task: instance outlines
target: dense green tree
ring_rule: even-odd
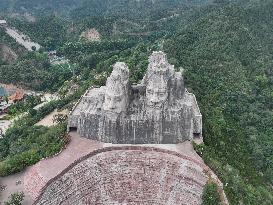
[[[186,83],[197,95],[204,121],[204,141],[206,146],[202,147],[202,152],[198,149],[206,161],[216,172],[226,185],[225,190],[231,204],[262,204],[269,205],[272,201],[272,191],[270,187],[273,179],[272,140],[273,133],[271,128],[272,120],[272,91],[272,76],[271,72],[272,62],[272,51],[270,47],[272,39],[271,22],[267,21],[272,13],[273,4],[269,2],[265,5],[244,7],[227,3],[207,7],[194,14],[195,21],[189,24],[187,28],[165,41],[164,48],[171,58],[176,58],[179,65],[185,69]]]
[[[220,202],[220,197],[218,192],[217,191],[217,185],[214,183],[210,182],[208,183],[207,183],[204,189],[202,199],[202,205],[218,205],[222,204]]]
[[[19,59],[16,64],[10,65],[4,65],[0,66],[0,77],[1,75],[0,83],[11,83],[19,85],[36,90],[56,90],[68,79],[72,77],[73,73],[68,64],[56,65],[51,65],[48,58],[46,54],[42,54],[37,52],[31,52],[33,53],[28,53]]]

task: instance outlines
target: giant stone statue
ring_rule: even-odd
[[[136,85],[131,85],[129,81],[129,70],[125,63],[118,62],[113,67],[113,72],[107,80],[106,86],[98,88],[90,88],[80,100],[74,108],[69,117],[69,129],[76,128],[79,135],[83,137],[108,143],[123,144],[158,144],[162,143],[169,144],[179,143],[187,140],[191,140],[195,137],[201,137],[202,131],[202,118],[194,95],[188,92],[185,88],[182,74],[179,72],[175,72],[174,67],[168,63],[166,55],[162,52],[153,52],[149,59],[149,65],[146,73],[140,84]]]

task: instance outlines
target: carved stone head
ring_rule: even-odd
[[[154,73],[151,77],[147,83],[146,88],[146,104],[148,107],[157,109],[161,108],[168,99],[169,92],[168,91],[168,83],[167,79],[164,78],[164,76],[158,73]]]
[[[146,75],[143,80],[143,84],[146,85],[146,103],[147,107],[157,109],[162,108],[165,103],[168,99],[169,95],[169,91],[170,81],[174,73],[174,69],[173,66],[168,63],[167,58],[165,53],[161,52],[153,52],[149,59],[149,64],[148,69]]]
[[[117,62],[113,67],[113,70],[111,76],[107,79],[105,93],[105,98],[103,106],[103,109],[114,113],[120,113],[127,110],[129,101],[129,96],[128,98],[129,92],[129,70],[126,64],[121,62]]]

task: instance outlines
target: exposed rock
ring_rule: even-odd
[[[95,28],[91,28],[93,29],[90,29],[81,33],[80,37],[85,39],[89,41],[100,41],[101,39],[100,34]]]
[[[92,88],[88,90],[73,110],[69,118],[69,128],[77,128],[78,133],[83,137],[110,143],[127,144],[156,144],[163,143],[170,144],[182,142],[186,140],[192,140],[194,135],[202,136],[202,116],[200,112],[194,94],[188,93],[185,88],[182,74],[175,71],[173,66],[168,63],[166,55],[162,52],[154,52],[150,57],[147,72],[142,81],[139,85],[131,86],[129,79],[129,70],[125,63],[115,63],[112,74],[107,80],[106,86],[99,88]]]

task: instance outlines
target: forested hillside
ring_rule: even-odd
[[[68,29],[68,25],[69,23],[65,20],[57,16],[51,15],[49,16],[38,17],[35,22],[29,22],[15,18],[9,18],[9,24],[16,28],[20,31],[27,34],[30,38],[39,43],[47,50],[53,50],[68,40],[67,38],[69,31],[66,29]]]
[[[68,69],[66,65],[51,65],[48,58],[46,54],[34,53],[27,53],[20,57],[18,61],[10,65],[0,65],[0,69],[1,83],[5,83],[7,84],[11,83],[16,85],[16,84],[24,87],[36,90],[55,90],[59,88],[65,81],[72,77],[72,73],[70,69]]]
[[[212,0],[129,0],[131,1],[123,0],[117,0],[113,1],[109,0],[103,0],[99,1],[95,0],[57,0],[59,1],[51,0],[46,1],[42,0],[0,0],[0,11],[10,13],[28,13],[36,16],[49,15],[53,14],[65,16],[67,17],[71,15],[74,18],[80,18],[88,16],[106,16],[108,15],[113,16],[118,16],[120,15],[129,17],[127,15],[133,16],[137,15],[140,17],[144,15],[148,15],[150,13],[158,13],[158,12],[174,10],[195,5],[203,5]]]
[[[94,0],[74,1],[37,1],[33,2],[29,0],[13,1],[4,0],[0,2],[0,7],[16,11],[29,11],[34,14],[47,12],[48,15],[37,17],[36,22],[31,22],[10,18],[9,22],[38,42],[44,47],[44,51],[56,49],[59,55],[64,56],[77,68],[74,73],[78,79],[74,81],[80,85],[104,85],[106,77],[111,73],[111,66],[117,61],[126,61],[131,71],[131,81],[136,82],[142,78],[147,66],[147,56],[154,50],[164,50],[168,55],[170,62],[178,68],[183,68],[187,87],[196,94],[203,116],[204,126],[204,145],[196,146],[197,151],[211,168],[216,172],[223,182],[230,204],[235,205],[243,204],[250,205],[271,205],[273,200],[273,84],[273,2],[262,0],[222,0],[208,1],[150,0],[136,1],[114,0]],[[0,66],[0,77],[4,76],[3,82],[21,82],[22,85],[41,90],[56,90],[72,77],[72,72],[50,65],[47,56],[41,51],[23,55],[15,64]],[[88,28],[96,28],[102,35],[102,42],[89,42],[80,40],[79,35]],[[12,147],[16,137],[11,138],[3,147]],[[1,40],[10,41],[7,36],[0,32]],[[66,12],[54,13],[64,8],[68,8]],[[11,47],[16,49],[16,44],[11,42]],[[30,79],[34,79],[34,83],[29,83]]]
[[[81,0],[47,0],[48,1],[40,0],[1,0],[0,3],[0,10],[1,12],[12,13],[28,13],[37,16],[46,15],[54,13],[58,13],[60,15],[66,15],[72,10],[78,6],[76,5],[80,5],[81,1]]]
[[[229,4],[209,7],[201,10],[197,19],[184,30],[165,42],[164,47],[170,56],[177,59],[177,64],[184,68],[187,83],[197,95],[204,118],[204,136],[205,146],[199,147],[199,151],[210,166],[214,168],[223,181],[231,204],[268,204],[272,204],[272,189],[269,185],[273,183],[273,154],[272,103],[272,64],[273,60],[272,51],[272,28],[271,24],[273,4],[267,3],[243,8],[233,4]]]
[[[71,12],[71,15],[75,18],[82,18],[88,16],[120,16],[131,17],[132,19],[141,18],[149,16],[151,17],[159,15],[163,16],[169,13],[176,12],[177,10],[192,7],[190,6],[204,5],[211,0],[150,0],[133,0],[129,1],[123,0],[115,0],[117,1],[105,0],[98,1],[94,0],[84,0],[80,7]]]

